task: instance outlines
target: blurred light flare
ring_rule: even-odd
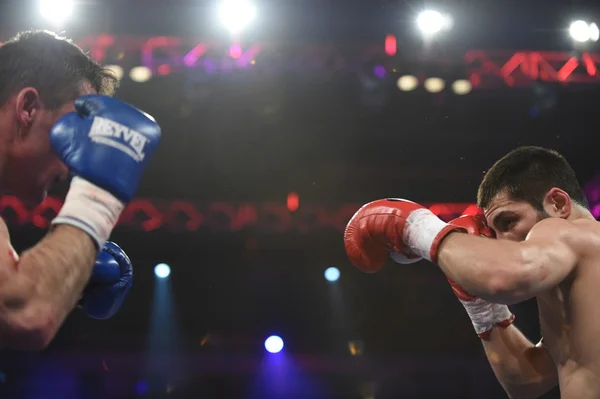
[[[287,197],[287,207],[290,212],[294,212],[298,210],[299,208],[299,196],[298,194],[294,192],[290,192]]]
[[[397,40],[395,36],[391,34],[390,34],[386,36],[385,41],[385,51],[388,56],[393,56],[396,54],[397,50]]]
[[[424,86],[427,91],[431,93],[438,93],[444,90],[445,86],[445,81],[440,78],[435,77],[431,77],[431,78],[426,79],[424,83]]]
[[[591,23],[590,26],[590,39],[595,42],[599,40],[600,38],[600,30],[597,24],[593,23]]]
[[[265,345],[264,343],[265,348],[268,352],[273,353],[273,354],[278,353],[283,349],[284,345],[283,341],[280,337],[276,335],[272,335],[265,340]]]
[[[229,55],[234,59],[239,59],[242,55],[243,54],[241,46],[237,44],[232,44],[229,50]]]
[[[419,29],[423,34],[428,35],[433,35],[445,29],[450,27],[450,21],[449,17],[442,15],[440,12],[432,10],[425,10],[418,15],[416,22]]]
[[[381,79],[383,79],[386,75],[386,71],[385,67],[381,65],[378,65],[374,67],[373,72],[375,76]]]
[[[469,94],[472,90],[472,85],[470,81],[465,79],[461,79],[454,81],[452,85],[452,88],[455,94],[460,95],[464,95]]]
[[[237,33],[243,30],[256,18],[257,10],[255,5],[250,0],[223,0],[219,6],[219,16],[222,23],[231,33]]]
[[[324,275],[326,280],[330,282],[334,282],[338,280],[340,276],[340,270],[334,267],[328,267],[330,268],[326,269]]]
[[[170,274],[170,269],[169,265],[163,263],[157,264],[154,269],[154,270],[156,277],[161,278],[165,278],[169,276]]]
[[[129,75],[130,79],[135,82],[142,83],[146,82],[151,79],[152,75],[152,71],[148,67],[144,66],[138,66],[131,69]]]
[[[594,23],[589,23],[585,21],[581,20],[576,21],[572,22],[569,28],[569,34],[573,40],[580,43],[584,43],[590,41],[594,42],[598,41],[600,36],[600,32],[598,26]]]
[[[57,24],[61,24],[71,17],[73,11],[74,5],[74,0],[39,0],[39,10],[42,17],[48,20],[53,23]]]
[[[158,74],[162,76],[168,75],[171,74],[172,70],[170,65],[166,64],[161,64],[157,69]]]
[[[402,91],[410,91],[415,90],[418,86],[418,79],[414,76],[410,75],[406,75],[400,77],[397,82],[397,87]]]

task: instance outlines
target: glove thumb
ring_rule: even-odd
[[[80,97],[75,100],[75,107],[77,112],[82,116],[91,116],[98,115],[106,109],[107,105],[111,102],[112,98],[105,96],[93,94],[85,95]]]

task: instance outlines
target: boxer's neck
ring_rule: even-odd
[[[584,207],[578,204],[574,204],[571,213],[567,219],[568,220],[572,221],[580,219],[583,219],[596,220],[596,219],[591,212],[591,211]]]

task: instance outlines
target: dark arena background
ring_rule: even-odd
[[[0,3],[0,42],[25,29],[49,29],[73,38],[81,47],[121,76],[120,98],[152,114],[163,128],[163,140],[147,171],[135,200],[129,205],[111,239],[127,251],[135,266],[134,285],[121,311],[111,320],[95,321],[74,310],[54,342],[42,353],[3,352],[0,356],[0,397],[25,399],[114,398],[359,398],[506,398],[494,376],[468,318],[438,267],[426,262],[403,266],[390,262],[378,274],[364,274],[348,263],[343,246],[343,228],[360,205],[378,198],[397,197],[422,202],[445,220],[475,211],[476,189],[485,171],[506,152],[522,144],[551,147],[566,155],[584,186],[596,217],[600,216],[599,138],[600,122],[600,50],[597,44],[600,6],[591,1],[502,1],[258,0],[223,9],[222,1],[178,0],[76,0],[69,17],[63,0],[42,8],[36,1],[25,0]],[[11,196],[1,197],[0,206],[17,250],[22,251],[38,241],[61,206],[67,185],[54,190],[42,205],[30,209]],[[518,327],[535,343],[541,337],[535,301],[512,306]],[[558,389],[543,397],[559,398]]]

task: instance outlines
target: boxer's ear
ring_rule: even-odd
[[[16,96],[15,105],[20,131],[25,133],[29,130],[28,128],[32,125],[34,120],[42,105],[38,91],[34,88],[30,87],[26,87],[19,91]]]
[[[543,204],[544,209],[550,216],[555,217],[566,219],[569,217],[572,211],[572,201],[568,193],[561,189],[556,187],[554,187],[548,191],[544,199]]]

